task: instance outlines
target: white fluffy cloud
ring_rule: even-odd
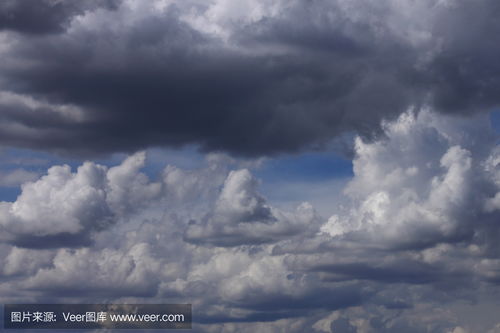
[[[344,236],[358,232],[369,233],[368,237],[373,241],[402,246],[429,247],[441,242],[454,242],[474,237],[484,226],[485,219],[493,219],[499,215],[494,212],[497,198],[498,184],[498,150],[493,139],[472,143],[467,138],[468,133],[462,131],[465,120],[443,119],[437,118],[427,110],[417,115],[410,113],[405,114],[396,121],[385,125],[386,139],[371,143],[364,142],[360,139],[355,140],[356,157],[353,162],[355,176],[345,189],[345,193],[353,202],[352,208],[344,214],[333,215],[321,229],[324,233],[334,236]],[[450,131],[448,122],[455,122],[455,128]],[[483,120],[474,120],[479,125]],[[479,150],[475,145],[481,145]]]
[[[26,237],[45,237],[49,236],[85,234],[95,230],[102,230],[136,210],[144,207],[149,201],[158,197],[161,191],[161,183],[150,183],[146,176],[138,171],[145,165],[145,153],[141,152],[127,158],[121,165],[109,168],[90,162],[86,162],[73,173],[68,165],[50,167],[46,175],[35,181],[23,183],[21,193],[15,202],[0,202],[0,226],[4,232],[3,239],[14,242],[19,238]],[[50,247],[50,243],[45,246]]]

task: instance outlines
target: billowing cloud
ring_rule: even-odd
[[[251,0],[234,3],[230,1],[130,1],[121,2],[29,1],[2,3],[0,14],[1,46],[0,85],[0,141],[5,145],[88,155],[120,151],[135,151],[146,147],[196,144],[208,151],[221,150],[239,155],[267,155],[319,146],[344,133],[354,131],[367,138],[381,133],[380,120],[395,118],[411,106],[429,105],[441,112],[467,114],[489,110],[498,105],[500,49],[495,42],[500,29],[497,0],[482,0],[478,2],[429,0],[423,1],[281,1]]]
[[[21,193],[15,202],[0,202],[1,211],[0,224],[3,234],[1,239],[26,246],[45,247],[60,246],[62,241],[66,246],[79,246],[89,241],[90,232],[107,228],[120,218],[143,206],[161,192],[161,184],[151,184],[145,175],[139,172],[145,161],[145,153],[138,153],[125,160],[123,164],[109,169],[91,162],[85,162],[74,174],[68,165],[50,167],[46,175],[35,181],[23,183]]]
[[[462,132],[471,120],[460,120],[449,118],[437,118],[427,111],[417,116],[411,113],[401,116],[398,121],[384,125],[387,139],[372,143],[356,140],[356,157],[353,162],[355,176],[344,191],[357,204],[344,215],[335,215],[322,227],[323,231],[332,236],[350,235],[354,237],[364,237],[360,234],[370,230],[370,239],[385,246],[428,247],[444,242],[482,242],[483,237],[491,232],[492,223],[500,217],[496,208],[498,188],[498,148],[492,133],[486,132],[472,140]],[[486,122],[482,118],[474,122]]]
[[[257,182],[246,168],[245,169],[230,172],[226,180],[212,212],[203,217],[201,223],[191,221],[185,236],[186,240],[196,243],[205,243],[223,246],[233,246],[247,244],[259,244],[272,242],[291,237],[300,233],[305,233],[307,229],[314,230],[319,220],[310,204],[304,203],[298,207],[295,214],[286,213],[270,207],[266,204],[265,199],[256,191]]]
[[[304,203],[291,212],[276,208],[259,190],[259,184],[251,166],[218,154],[207,155],[204,166],[196,169],[184,169],[171,165],[165,167],[157,179],[150,180],[141,170],[147,164],[145,153],[135,153],[116,166],[108,167],[87,161],[75,171],[66,166],[53,166],[40,179],[24,184],[16,202],[1,202],[2,242],[0,246],[1,301],[58,302],[70,300],[86,301],[192,303],[195,314],[195,332],[244,332],[248,331],[289,332],[457,332],[496,331],[495,317],[478,314],[497,309],[500,262],[498,255],[499,211],[497,200],[500,192],[498,148],[486,117],[456,118],[425,110],[417,113],[410,110],[397,119],[383,124],[384,135],[376,141],[356,139],[353,177],[344,189],[345,199],[333,217],[320,217],[311,205]]]
[[[120,250],[106,249],[98,252],[87,249],[79,249],[74,251],[66,249],[58,251],[53,259],[51,267],[42,267],[31,277],[23,283],[23,288],[48,291],[56,295],[65,296],[79,296],[100,298],[105,297],[129,296],[146,297],[154,296],[159,283],[158,268],[159,263],[150,258],[149,245],[144,243],[138,243],[127,251]]]

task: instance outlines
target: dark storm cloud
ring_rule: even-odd
[[[459,112],[466,113],[472,110],[488,109],[499,104],[498,92],[500,88],[500,64],[497,60],[500,56],[500,48],[497,42],[497,37],[500,33],[500,23],[498,19],[500,12],[500,2],[492,0],[473,2],[465,1],[457,2],[448,15],[444,13],[440,16],[435,28],[435,33],[445,38],[440,39],[441,50],[431,62],[428,71],[432,82],[431,87],[435,105],[440,109],[449,112]]]
[[[73,16],[75,3],[63,3],[69,10],[50,11],[57,19],[43,16],[44,11],[36,6],[22,10],[16,5],[10,10],[36,16],[48,21],[46,31],[57,31],[61,33],[37,36],[5,34],[3,38],[8,42],[2,50],[0,89],[47,103],[42,110],[19,99],[14,103],[0,97],[1,110],[4,115],[2,144],[85,154],[118,151],[131,151],[148,146],[198,144],[205,150],[225,150],[236,154],[257,155],[296,150],[325,143],[332,138],[348,131],[356,131],[368,138],[378,133],[381,119],[392,118],[410,106],[431,102],[442,111],[467,113],[490,108],[498,104],[499,68],[495,60],[500,50],[493,41],[500,28],[496,14],[498,6],[494,1],[483,0],[476,4],[458,3],[448,6],[427,2],[409,19],[411,24],[403,25],[404,13],[397,6],[356,2],[357,7],[348,8],[341,2],[294,2],[279,7],[278,14],[264,14],[257,19],[214,17],[207,14],[216,4],[192,7],[180,3],[161,10],[144,5],[131,10],[125,3],[115,10],[97,14],[88,9],[78,22],[65,31]],[[20,15],[8,15],[14,19],[4,27],[29,32],[33,30]],[[79,109],[79,115],[46,111],[69,105]],[[216,24],[222,32],[214,33],[209,24]],[[213,21],[196,26],[194,19]],[[402,8],[417,6],[410,3],[403,3]],[[198,15],[193,19],[185,19],[190,15]]]
[[[372,296],[360,285],[352,284],[354,285],[344,285],[337,288],[315,288],[300,295],[294,296],[278,294],[254,295],[249,295],[239,306],[246,308],[256,309],[268,311],[272,311],[275,309],[288,309],[286,310],[300,309],[304,310],[309,309],[322,309],[335,310],[358,305],[366,301]]]
[[[85,233],[75,234],[63,233],[53,236],[22,236],[12,240],[11,239],[11,243],[16,246],[24,248],[41,249],[62,248],[60,247],[73,248],[77,248],[91,245],[92,241],[87,230]]]
[[[314,316],[319,311],[332,311],[353,306],[357,306],[371,298],[371,293],[366,291],[362,286],[353,284],[354,285],[347,285],[337,288],[322,288],[320,287],[305,291],[299,295],[288,295],[277,293],[261,293],[257,292],[249,295],[243,300],[239,302],[233,302],[230,306],[249,310],[253,310],[245,316],[237,317],[226,314],[222,314],[221,316],[197,317],[197,321],[204,323],[245,322],[253,322],[260,321],[264,322],[273,321],[284,318],[292,318],[306,316]]]
[[[83,14],[85,11],[101,7],[112,9],[117,7],[119,0],[89,1],[67,0],[62,1],[54,0],[25,0],[21,1],[11,0],[5,0],[0,3],[0,30],[7,30],[16,31],[29,34],[42,34],[63,32],[74,16]]]
[[[326,272],[331,273],[324,278],[331,281],[339,281],[357,279],[366,279],[388,283],[399,283],[424,284],[434,282],[439,279],[440,268],[418,262],[407,261],[403,261],[399,263],[394,263],[385,267],[373,267],[372,264],[364,263],[353,263],[343,264],[321,265],[313,268],[316,271]]]

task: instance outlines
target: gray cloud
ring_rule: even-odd
[[[494,61],[500,54],[500,49],[495,46],[494,36],[500,33],[500,24],[495,18],[500,12],[500,6],[497,1],[488,0],[476,3],[464,2],[450,2],[450,9],[453,15],[446,15],[446,12],[439,15],[433,32],[437,33],[441,38],[435,42],[441,43],[440,50],[431,62],[428,71],[434,103],[440,109],[451,113],[456,112],[466,113],[472,110],[488,109],[499,104],[495,91],[500,87],[498,76],[500,69],[498,62]]]
[[[0,89],[5,92],[0,97],[2,144],[88,155],[118,151],[133,151],[150,146],[175,146],[194,143],[206,150],[221,150],[242,155],[262,155],[294,151],[321,145],[346,132],[355,131],[368,138],[381,133],[380,119],[393,119],[411,106],[429,104],[439,111],[468,114],[496,107],[499,69],[494,60],[500,52],[494,41],[500,26],[496,21],[498,5],[492,0],[482,0],[478,3],[426,1],[415,3],[411,1],[375,3],[359,0],[349,3],[342,1],[281,2],[249,1],[233,4],[221,0],[210,2],[169,2],[163,7],[158,3],[126,2],[109,11],[96,9],[93,5],[83,10],[74,2],[38,2],[39,6],[22,9],[23,5],[4,5],[5,29],[16,29],[27,34],[3,33]],[[27,20],[17,12],[40,18],[47,32],[59,31],[55,34],[32,35],[38,20]],[[62,9],[52,11],[54,18],[43,16],[43,5]]]
[[[53,166],[38,180],[24,184],[21,194],[15,202],[2,202],[0,213],[3,241],[0,245],[0,301],[50,302],[137,302],[192,303],[195,314],[195,332],[331,332],[339,329],[348,332],[475,332],[492,330],[497,323],[472,324],[455,308],[464,303],[495,304],[499,291],[498,225],[499,161],[496,139],[488,129],[487,118],[482,116],[461,119],[423,110],[418,113],[406,113],[398,119],[383,124],[384,136],[374,141],[356,140],[353,178],[345,188],[346,204],[329,220],[318,216],[310,205],[302,204],[294,211],[279,210],[258,191],[258,182],[249,166],[222,155],[209,154],[202,168],[188,170],[167,165],[157,180],[151,180],[140,171],[147,164],[145,153],[134,153],[117,166],[107,167],[86,161],[76,171],[64,166]],[[72,246],[60,241],[71,235]],[[53,242],[48,246],[39,246],[42,241]]]
[[[16,31],[21,33],[34,34],[61,33],[67,28],[73,18],[78,15],[82,15],[87,10],[92,10],[101,7],[112,9],[117,7],[119,1],[114,0],[96,1],[77,1],[71,0],[67,1],[47,0],[42,0],[38,1],[34,0],[21,1],[5,0],[0,5],[0,30],[7,30]]]
[[[16,187],[28,181],[31,181],[38,178],[38,174],[35,172],[28,171],[19,167],[18,169],[15,169],[7,171],[0,171],[0,186],[9,187]]]

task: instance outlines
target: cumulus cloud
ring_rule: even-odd
[[[167,165],[156,179],[150,180],[141,170],[146,165],[146,155],[139,151],[112,168],[87,161],[75,171],[64,165],[52,167],[38,180],[24,184],[16,202],[3,202],[0,214],[3,241],[0,245],[0,301],[48,302],[79,301],[193,303],[196,332],[367,332],[428,332],[495,331],[497,323],[492,321],[470,322],[458,307],[464,304],[486,304],[494,309],[499,290],[500,261],[498,257],[499,213],[496,201],[500,191],[497,144],[486,117],[457,118],[425,110],[418,113],[410,111],[382,125],[384,135],[375,141],[356,139],[353,177],[344,189],[345,201],[329,219],[319,216],[309,204],[300,204],[294,212],[277,209],[259,190],[259,183],[251,167],[220,154],[208,155],[202,167],[190,169]]]
[[[345,193],[356,203],[346,215],[333,215],[321,230],[332,236],[338,236],[350,234],[360,236],[356,231],[364,232],[370,229],[372,241],[396,246],[427,247],[443,242],[471,241],[481,233],[483,228],[489,228],[488,224],[499,217],[494,208],[498,186],[496,181],[498,152],[493,135],[483,135],[485,140],[480,143],[468,140],[466,136],[449,133],[449,128],[443,125],[446,121],[436,121],[431,113],[425,111],[418,116],[412,113],[406,113],[396,121],[385,125],[386,140],[371,143],[356,139],[356,157],[353,162],[355,176],[345,189]],[[447,119],[448,122],[455,122],[457,127],[466,120]]]
[[[3,231],[2,239],[11,242],[39,247],[59,246],[61,241],[67,246],[79,246],[89,241],[90,232],[107,228],[120,218],[143,206],[151,199],[157,197],[161,190],[161,184],[152,184],[139,170],[145,164],[145,153],[138,153],[129,157],[120,165],[109,169],[103,166],[90,162],[86,162],[73,173],[68,165],[54,166],[49,169],[46,175],[35,181],[24,183],[22,187],[22,191],[15,202],[0,202],[1,211],[0,224]]]
[[[203,217],[201,223],[191,222],[185,236],[186,240],[196,243],[205,243],[223,246],[236,246],[244,244],[256,244],[267,243],[290,237],[300,233],[304,233],[308,229],[313,229],[317,225],[318,217],[310,204],[304,203],[298,207],[296,213],[285,213],[267,206],[265,199],[256,191],[257,182],[246,168],[245,169],[230,172],[225,182],[212,212]]]
[[[6,257],[3,266],[3,274],[7,276],[20,275],[31,275],[36,273],[40,268],[51,266],[54,254],[46,250],[35,250],[13,247]]]
[[[0,81],[1,139],[5,145],[49,150],[70,154],[90,155],[119,151],[135,151],[144,147],[195,144],[206,150],[258,156],[322,146],[333,138],[352,130],[369,139],[381,133],[380,120],[395,118],[411,105],[429,105],[441,112],[468,114],[489,110],[498,105],[499,49],[495,43],[500,27],[497,20],[498,6],[496,0],[482,0],[473,4],[466,1],[317,1],[225,1],[158,1],[147,2],[7,1],[0,8],[1,49]]]
[[[84,248],[73,251],[66,249],[58,251],[53,259],[51,267],[42,267],[32,276],[23,282],[22,288],[47,291],[60,296],[80,296],[100,298],[109,297],[122,297],[133,296],[140,297],[155,296],[158,285],[158,263],[150,258],[149,244],[139,243],[124,252],[124,249],[117,250],[105,249],[99,252]]]

